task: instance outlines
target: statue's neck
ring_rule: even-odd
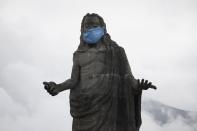
[[[103,48],[101,47],[105,45],[101,42],[103,41],[100,41],[95,44],[87,44],[88,49],[91,48],[97,48],[95,49]]]
[[[85,43],[85,45],[80,49],[76,49],[79,51],[86,51],[91,49],[92,51],[92,49],[95,50],[105,50],[106,49],[105,44],[101,41],[97,42],[99,43],[93,44],[89,44]]]

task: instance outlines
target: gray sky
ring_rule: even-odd
[[[186,110],[197,111],[196,93],[197,77],[197,36],[197,1],[193,0],[137,0],[119,0],[115,1],[109,0],[108,1],[102,0],[97,1],[87,0],[82,1],[72,0],[73,1],[59,0],[54,1],[50,0],[0,0],[0,60],[0,131],[9,131],[13,130],[18,131],[41,131],[45,130],[52,131],[56,130],[60,131],[67,130],[71,130],[72,120],[69,113],[69,91],[63,92],[55,97],[49,96],[43,89],[42,81],[49,81],[62,82],[70,77],[72,65],[72,54],[76,49],[79,43],[80,30],[80,26],[82,18],[86,13],[97,13],[103,17],[107,25],[107,29],[113,40],[125,49],[133,73],[136,78],[144,78],[150,80],[158,87],[157,91],[150,90],[143,93],[143,99],[153,99],[174,107]],[[182,124],[180,119],[172,123],[163,127],[158,126],[149,115],[143,112],[143,120],[142,131],[149,130],[162,131],[166,130],[171,131],[177,130],[184,131],[190,131],[191,128]]]

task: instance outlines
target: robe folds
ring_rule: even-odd
[[[120,46],[114,42],[115,43],[110,43],[104,48],[100,48],[96,50],[90,50],[89,52],[86,50],[76,50],[73,54],[73,66],[72,70],[71,79],[64,82],[64,86],[70,86],[70,97],[69,95],[70,103],[70,113],[73,118],[72,131],[139,131],[141,124],[141,97],[142,91],[138,89],[138,85],[137,81],[132,74],[130,67],[124,48]]]

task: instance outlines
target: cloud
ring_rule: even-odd
[[[2,105],[0,109],[0,114],[1,118],[4,118],[8,116],[8,115],[12,118],[16,118],[18,114],[20,117],[20,115],[24,115],[28,113],[27,112],[25,108],[19,103],[13,100],[1,86],[0,88],[0,103],[2,103],[6,102],[6,104]]]
[[[142,115],[143,125],[142,123],[141,131],[144,131],[148,129],[148,130],[157,131],[172,131],[176,130],[183,131],[195,131],[197,128],[196,124],[195,127],[191,127],[191,126],[184,123],[181,119],[177,119],[169,123],[162,126],[161,126],[157,124],[156,123],[149,114],[145,112],[143,112]]]
[[[166,124],[168,124],[176,120],[181,120],[184,124],[193,126],[197,124],[197,112],[188,111],[179,109],[168,105],[166,105],[157,101],[153,100],[144,100],[142,106],[144,111],[150,114],[156,123],[162,126]]]
[[[15,130],[17,131],[30,130],[28,131],[39,130],[47,130],[51,131],[56,130],[62,131],[67,129],[71,130],[72,120],[69,114],[68,92],[60,95],[55,99],[47,94],[43,87],[42,82],[44,78],[42,72],[38,69],[30,65],[26,64],[22,62],[16,62],[18,63],[13,63],[7,66],[1,70],[1,78],[0,99],[1,106],[0,113],[0,124],[1,122],[0,130],[5,131]],[[66,97],[66,102],[65,100]]]
[[[42,82],[40,81],[42,77],[42,71],[40,71],[34,67],[30,65],[26,64],[22,62],[18,62],[16,63],[11,63],[5,67],[1,70],[1,84],[6,91],[13,99],[22,104],[29,106],[31,106],[27,104],[33,103],[39,100],[41,96],[40,92],[42,91],[41,84]]]
[[[57,130],[61,131],[66,130],[71,130],[72,119],[69,116],[68,118],[69,114],[64,111],[69,109],[63,107],[61,106],[66,104],[63,100],[64,97],[61,97],[62,100],[58,99],[54,99],[48,98],[48,100],[40,100],[36,105],[34,104],[35,107],[33,111],[30,112],[25,106],[19,103],[13,99],[6,93],[4,89],[0,88],[0,92],[1,94],[0,96],[1,104],[7,102],[5,103],[7,104],[1,105],[0,114],[0,124],[1,122],[0,130],[3,131],[11,131],[9,130],[22,131],[28,130],[30,131],[41,130],[45,130],[52,131]]]
[[[175,108],[168,105],[166,105],[157,101],[148,99],[149,100],[144,100],[142,104],[142,121],[143,119],[141,130],[142,131],[149,129],[147,130],[164,131],[172,131],[176,130],[187,131],[195,131],[197,128],[197,112],[195,112],[187,111]]]

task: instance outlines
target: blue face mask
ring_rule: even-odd
[[[83,39],[86,43],[91,44],[95,44],[101,39],[104,34],[104,28],[102,27],[93,27],[95,28],[91,28],[89,29],[83,33]]]

